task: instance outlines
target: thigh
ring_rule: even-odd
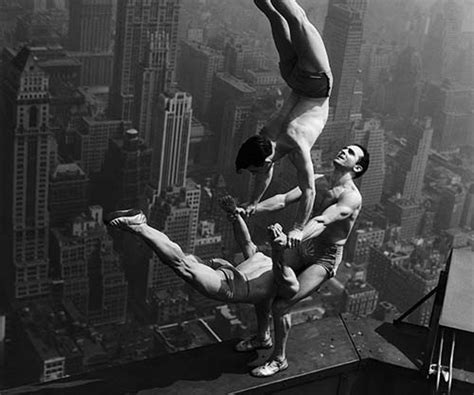
[[[327,270],[322,266],[317,264],[313,264],[305,269],[297,276],[300,286],[300,288],[296,295],[289,299],[286,299],[286,303],[288,307],[290,307],[308,296],[319,288],[329,277]]]
[[[272,3],[279,13],[281,13],[288,23],[290,31],[292,45],[297,55],[299,66],[304,70],[311,72],[316,72],[324,70],[329,70],[329,62],[325,46],[320,34],[314,25],[308,19],[304,10],[294,0],[273,0]]]

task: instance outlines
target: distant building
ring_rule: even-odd
[[[466,189],[460,184],[452,184],[437,188],[437,192],[439,193],[440,197],[439,205],[435,221],[436,227],[441,230],[460,227],[462,220],[462,216],[467,194]]]
[[[87,206],[89,197],[89,179],[83,170],[75,163],[69,163],[65,164],[58,164],[51,175],[50,179],[49,192],[50,193],[48,206],[50,215],[50,220],[51,226],[56,226],[64,224],[85,210]]]
[[[474,101],[474,88],[453,82],[452,79],[447,79],[440,83],[436,83],[432,82],[425,85],[420,110],[423,114],[431,117],[433,125],[433,147],[440,151],[444,151],[459,147],[466,145],[474,145],[474,139],[469,131],[474,121],[474,115],[472,111],[472,104]]]
[[[187,169],[192,119],[192,97],[184,92],[176,91],[161,94],[155,112],[153,124],[153,134],[145,138],[145,142],[149,140],[153,150],[152,163],[151,184],[159,193],[169,187],[184,187],[187,175]]]
[[[147,79],[154,87],[148,86],[156,95],[170,88],[174,80],[178,42],[178,28],[180,3],[170,0],[153,0],[144,2],[132,0],[125,0],[117,3],[116,29],[114,56],[114,68],[110,96],[110,114],[114,119],[133,120],[134,109],[149,106],[147,101],[140,102],[143,95],[135,96],[139,80]],[[148,66],[154,69],[153,74],[160,74],[148,79],[143,73],[148,73]],[[151,96],[147,95],[147,99],[154,100]],[[153,62],[148,61],[154,57]]]
[[[356,180],[363,198],[363,206],[367,207],[379,204],[382,196],[383,187],[385,175],[385,164],[384,131],[379,120],[375,119],[371,119],[366,121],[355,122],[351,134],[351,143],[357,143],[365,147],[370,154],[370,166],[364,176]]]
[[[265,59],[260,48],[258,48],[254,42],[244,42],[238,39],[231,39],[226,45],[224,49],[224,71],[229,73],[238,78],[242,79],[246,70],[251,69],[261,69],[265,62]]]
[[[426,267],[421,263],[410,263],[410,253],[407,251],[392,249],[384,247],[380,248],[371,248],[370,263],[367,274],[367,280],[379,293],[379,298],[395,305],[400,312],[404,312],[410,308],[438,284],[440,270],[439,266]],[[410,322],[422,325],[428,325],[432,307],[432,300],[429,300],[412,313],[409,317]]]
[[[222,236],[215,233],[215,225],[214,221],[202,220],[198,223],[197,234],[195,241],[195,255],[204,260],[222,256]]]
[[[24,47],[17,53],[5,48],[2,54],[4,78],[0,87],[0,155],[2,159],[0,165],[0,175],[2,184],[6,186],[0,197],[0,215],[2,219],[3,247],[3,257],[1,265],[1,275],[7,295],[12,299],[38,298],[46,296],[50,292],[48,251],[49,221],[48,204],[50,175],[54,161],[55,149],[54,138],[50,128],[49,76],[40,68],[29,47]]]
[[[105,153],[109,145],[109,139],[114,138],[121,138],[126,130],[130,128],[130,123],[122,121],[107,120],[99,118],[86,117],[82,117],[79,123],[78,128],[75,132],[73,145],[74,147],[74,158],[78,160],[83,170],[89,175],[100,172],[105,157]]]
[[[158,324],[164,324],[183,320],[186,315],[188,304],[188,297],[181,289],[170,289],[162,290],[155,289],[147,301],[148,307],[152,321]]]
[[[229,170],[233,163],[228,159],[234,157],[234,153],[236,142],[239,138],[238,134],[241,132],[241,128],[251,111],[255,98],[255,89],[243,81],[227,73],[217,73],[214,80],[211,103],[210,108],[209,119],[211,130],[219,136],[218,147],[218,154],[217,167],[223,171]]]
[[[403,199],[418,201],[421,199],[421,195],[433,132],[431,121],[428,117],[422,121],[418,120],[407,126],[408,128],[406,141],[402,140],[402,146],[394,158],[389,161],[385,187],[386,194],[390,196],[399,193]]]
[[[385,230],[373,226],[373,223],[366,223],[358,226],[351,234],[346,249],[345,247],[346,256],[346,260],[355,264],[364,264],[369,262],[370,250],[371,247],[381,247],[384,242]]]
[[[88,213],[77,217],[68,227],[53,230],[51,253],[53,258],[52,275],[53,279],[63,281],[64,285],[62,298],[62,302],[71,301],[77,309],[91,324],[98,325],[117,323],[122,323],[126,320],[128,285],[119,263],[119,256],[112,248],[112,240],[108,234],[102,222],[102,208],[98,206],[91,206]]]
[[[416,236],[419,230],[423,215],[423,209],[420,204],[410,200],[398,199],[395,197],[391,197],[386,203],[385,210],[385,214],[391,223],[400,227],[400,231],[398,237],[402,240],[408,240]]]
[[[359,66],[359,59],[362,41],[363,25],[363,12],[344,4],[337,4],[331,3],[328,7],[328,11],[324,27],[323,36],[326,46],[331,64],[332,73],[334,77],[333,87],[330,101],[330,105],[334,108],[333,119],[336,121],[349,119],[352,103],[353,93]]]
[[[151,173],[152,151],[138,135],[138,131],[134,129],[128,129],[120,139],[116,138],[109,139],[109,147],[105,156],[101,177],[104,187],[102,191],[103,204],[107,209],[114,210],[125,207],[138,207],[145,191],[145,189],[150,180]]]
[[[212,85],[215,73],[223,70],[224,58],[222,53],[199,42],[193,41],[186,41],[181,44],[180,56],[178,64],[178,78],[179,86],[191,94],[194,99],[194,108],[197,116],[201,121],[205,120],[209,111],[209,106],[212,94]]]
[[[397,318],[400,314],[400,313],[396,307],[392,304],[386,301],[381,301],[378,305],[376,309],[373,314],[374,318],[380,321],[389,322],[393,322],[393,320]]]
[[[367,316],[373,313],[377,305],[378,299],[378,292],[369,284],[360,280],[349,280],[346,284],[342,297],[341,306],[341,311],[351,313],[358,316]]]
[[[68,48],[72,51],[72,55],[82,63],[81,78],[81,85],[110,85],[112,80],[113,58],[113,54],[111,50],[112,34],[113,0],[77,0],[69,3],[69,27]]]

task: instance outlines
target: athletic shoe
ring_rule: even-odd
[[[251,371],[251,375],[255,377],[269,377],[274,375],[279,372],[288,369],[288,363],[286,359],[279,361],[275,359],[267,362],[265,364],[260,366],[256,368]]]
[[[247,339],[245,339],[236,344],[234,348],[236,352],[248,352],[259,349],[268,349],[272,347],[273,343],[271,337],[269,337],[263,341],[260,340],[255,336],[252,337]]]

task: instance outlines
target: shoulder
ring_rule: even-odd
[[[339,196],[338,200],[342,203],[353,208],[357,208],[361,206],[362,202],[362,197],[358,189],[356,188],[345,188]]]

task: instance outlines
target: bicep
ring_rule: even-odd
[[[354,194],[343,194],[337,202],[325,209],[321,215],[323,217],[326,224],[345,219],[351,216],[354,212],[360,205],[360,199]]]

